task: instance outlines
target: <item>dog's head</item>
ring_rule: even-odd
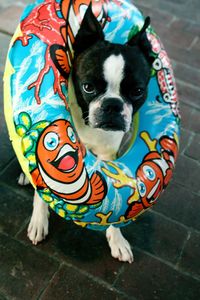
[[[151,67],[153,60],[151,53],[151,46],[147,38],[145,31],[150,22],[150,17],[146,18],[144,25],[140,32],[134,36],[124,45],[111,43],[105,40],[102,28],[92,12],[91,4],[89,5],[75,40],[74,47],[74,61],[72,75],[73,82],[78,105],[80,106],[85,124],[95,128],[100,128],[104,130],[119,131],[127,132],[130,128],[133,115],[141,107],[145,100],[147,95],[147,87],[150,77]]]
[[[82,110],[84,122],[94,128],[100,128],[106,130],[118,130],[126,132],[130,129],[133,115],[143,104],[147,95],[147,87],[150,77],[151,67],[153,60],[151,53],[151,46],[147,38],[145,30],[148,26],[150,22],[149,18],[146,19],[143,27],[138,34],[128,41],[127,45],[114,44],[106,41],[101,27],[92,12],[91,5],[86,12],[79,31],[76,37],[74,46],[75,54],[75,58],[72,76],[78,103]]]

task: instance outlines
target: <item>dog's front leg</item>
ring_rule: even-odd
[[[120,261],[132,263],[134,259],[132,251],[130,246],[128,242],[123,236],[119,228],[113,227],[114,226],[109,226],[109,227],[106,231],[106,235],[108,242],[109,245],[111,249],[111,254],[114,258],[118,258]]]
[[[43,240],[48,234],[48,227],[49,223],[48,219],[49,217],[48,204],[43,201],[39,196],[37,192],[35,191],[33,203],[33,210],[31,219],[28,228],[28,236],[34,245]]]

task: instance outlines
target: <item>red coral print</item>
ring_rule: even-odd
[[[21,40],[23,46],[27,46],[29,42],[33,35],[37,36],[39,39],[47,45],[46,49],[44,62],[45,62],[44,66],[40,72],[36,81],[29,85],[27,89],[35,88],[35,98],[38,104],[40,104],[41,100],[39,95],[42,81],[44,77],[49,71],[52,67],[54,75],[54,86],[53,84],[54,93],[58,93],[61,99],[65,100],[61,87],[61,83],[67,81],[60,74],[56,67],[51,59],[49,51],[51,45],[55,43],[59,44],[63,46],[65,45],[64,39],[61,33],[64,26],[66,26],[66,21],[63,19],[58,17],[57,13],[60,9],[59,4],[50,0],[46,0],[46,1],[35,8],[31,12],[25,19],[21,21],[21,26],[22,36],[17,38],[17,40]]]

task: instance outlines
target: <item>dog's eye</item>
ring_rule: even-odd
[[[135,89],[130,92],[130,96],[133,97],[139,97],[143,95],[144,93],[144,89],[142,88],[137,88]]]
[[[82,85],[83,91],[88,94],[91,94],[95,92],[95,89],[93,85],[89,83],[86,83]]]

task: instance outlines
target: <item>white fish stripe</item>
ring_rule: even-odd
[[[67,202],[70,203],[75,204],[79,204],[87,201],[87,199],[88,201],[91,195],[91,185],[89,181],[89,184],[87,192],[84,196],[75,200],[70,200],[66,199]]]
[[[77,17],[76,17],[73,9],[71,6],[70,10],[68,20],[72,30],[74,36],[76,36],[80,27],[80,26],[78,22]]]
[[[155,185],[155,187],[154,185],[152,189],[147,196],[147,199],[151,199],[151,198],[155,193],[160,183],[160,179],[158,179],[158,180]]]
[[[67,37],[69,47],[70,53],[73,53],[73,49],[71,41],[69,35],[68,38]]]
[[[153,163],[154,161],[158,166],[159,164],[159,166],[161,169],[164,175],[165,176],[166,176],[167,170],[168,168],[169,170],[169,165],[167,163],[164,158],[159,158],[161,159],[153,159]]]
[[[81,175],[75,182],[71,183],[62,183],[51,178],[45,173],[40,165],[39,166],[39,170],[42,177],[47,186],[58,193],[65,194],[70,194],[75,193],[82,188],[86,180],[87,176],[85,168],[84,167]]]
[[[71,67],[72,66],[70,57],[68,51],[66,53],[68,58],[69,66]]]

